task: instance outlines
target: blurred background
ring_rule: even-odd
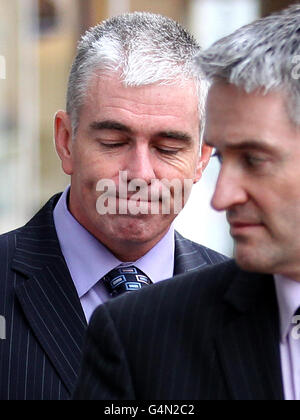
[[[54,194],[64,189],[70,181],[63,173],[53,145],[53,120],[55,112],[59,109],[65,109],[65,98],[68,75],[79,37],[88,28],[111,16],[130,11],[148,11],[163,14],[176,20],[190,30],[203,47],[207,47],[214,41],[256,18],[286,7],[296,1],[276,0],[8,0],[0,0],[0,234],[23,225]],[[212,160],[202,180],[194,189],[188,204],[176,220],[176,228],[187,237],[230,256],[233,248],[224,214],[219,214],[210,209],[210,202],[218,172],[218,164]]]

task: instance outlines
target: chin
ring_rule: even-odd
[[[114,227],[114,231],[116,236],[121,240],[132,242],[151,242],[161,235],[165,233],[169,228],[169,224],[161,224],[157,221],[149,219],[149,217],[143,218],[138,217],[136,218],[129,217],[122,220]]]
[[[241,249],[240,250],[238,246],[235,252],[235,259],[239,267],[245,271],[252,272],[267,274],[272,274],[273,270],[272,264],[270,264],[270,259],[264,254],[263,250],[258,247],[254,249],[249,247],[246,249]]]
[[[247,259],[236,258],[236,261],[238,265],[242,270],[250,272],[255,272],[264,273],[264,272],[259,264],[255,263],[252,261],[250,261]]]

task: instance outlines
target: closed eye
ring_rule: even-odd
[[[244,160],[247,166],[253,168],[259,167],[261,165],[268,160],[265,158],[259,157],[249,153],[246,153],[244,156]]]
[[[171,149],[157,148],[157,150],[161,153],[165,155],[175,155],[181,150],[179,149]]]
[[[123,146],[127,143],[107,143],[101,142],[101,145],[105,147],[105,148],[112,149],[118,148]]]

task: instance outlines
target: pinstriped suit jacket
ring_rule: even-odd
[[[56,195],[45,206],[26,226],[4,235],[0,236],[0,315],[6,318],[6,340],[0,340],[0,399],[36,399],[68,399],[73,391],[79,369],[84,335],[86,330],[86,320],[78,296],[60,248],[53,221],[53,210],[60,195]],[[175,274],[221,261],[226,257],[187,240],[176,234]]]
[[[121,296],[96,309],[91,321],[84,350],[84,358],[78,385],[75,394],[75,399],[134,400],[278,400],[284,399],[281,372],[279,341],[279,318],[276,294],[272,276],[245,273],[238,268],[232,260],[200,271],[189,273],[142,290],[136,295]]]

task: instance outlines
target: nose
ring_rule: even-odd
[[[241,174],[234,171],[232,168],[228,167],[222,166],[220,172],[215,189],[215,191],[211,201],[211,204],[214,209],[218,211],[226,211],[234,206],[243,204],[247,202],[248,196],[243,178]]]
[[[150,184],[152,180],[156,178],[154,168],[154,164],[153,157],[151,154],[151,152],[146,144],[136,145],[130,152],[127,157],[126,166],[128,181],[132,181],[134,179],[140,179],[144,181],[148,184]]]

